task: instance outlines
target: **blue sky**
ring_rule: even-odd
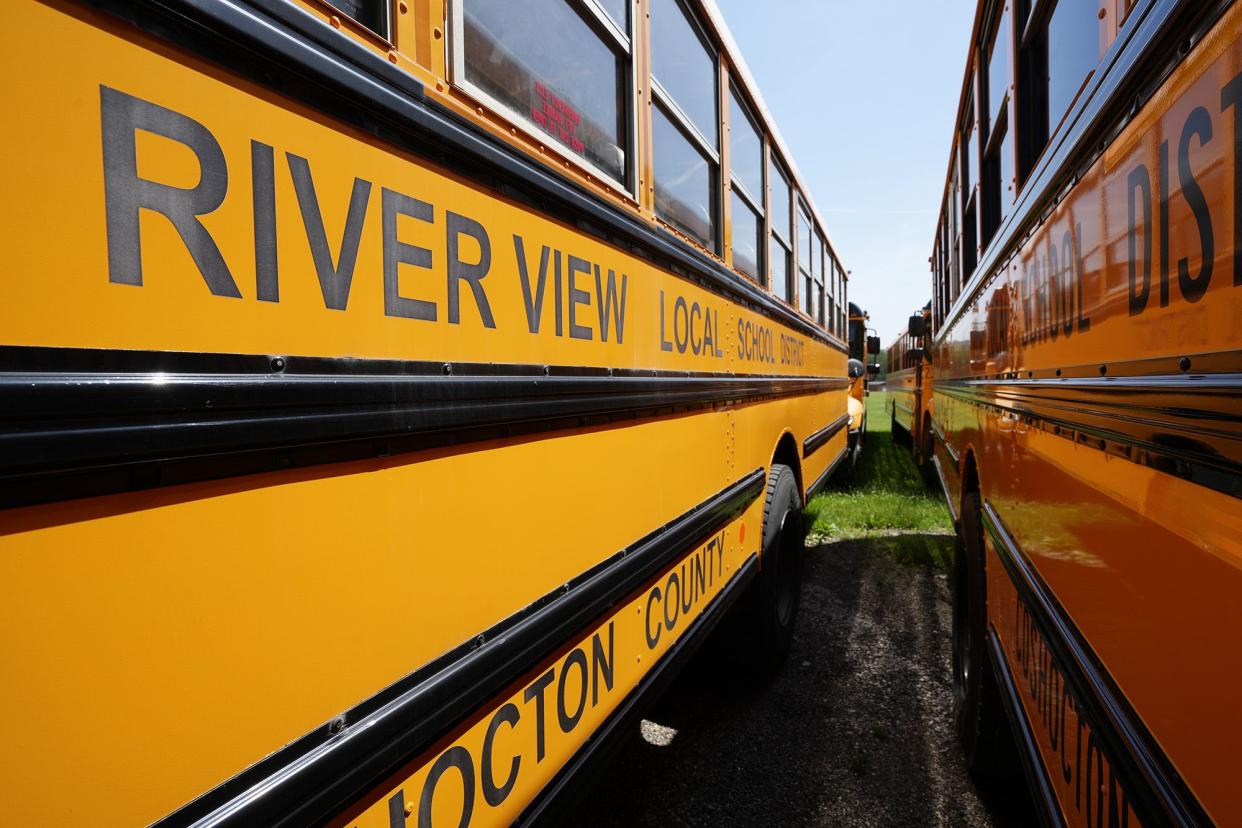
[[[906,317],[930,299],[929,261],[947,168],[949,146],[975,5],[972,0],[716,0],[809,189],[845,268],[852,271],[848,297],[868,311],[885,346],[905,327]]]

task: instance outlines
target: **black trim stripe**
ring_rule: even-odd
[[[1017,415],[1058,436],[1086,444],[1235,497],[1242,497],[1242,413],[1237,402],[1242,393],[1242,373],[1136,376],[1104,376],[1055,379],[963,379],[938,381],[934,390],[974,405]]]
[[[1008,576],[1037,624],[1044,639],[1102,743],[1143,825],[1167,824],[1181,826],[1211,825],[1211,820],[1082,635],[1017,544],[990,502],[984,502],[983,521]]]
[[[1019,692],[995,631],[989,629],[987,636],[988,650],[993,670],[1001,690],[1001,697],[1012,732],[1016,735],[1017,750],[1029,787],[1039,806],[1037,810],[1041,825],[1045,828],[1061,828],[1066,824],[1029,722],[1024,714]]]
[[[0,507],[278,469],[395,454],[426,448],[661,414],[712,405],[816,393],[848,387],[845,378],[745,375],[529,365],[489,365],[293,357],[11,348],[0,348]]]
[[[942,428],[933,416],[930,422],[932,431],[953,461],[956,466],[960,461],[960,455],[948,441]]]
[[[574,793],[588,784],[587,777],[598,771],[619,737],[625,734],[638,722],[646,705],[663,691],[757,575],[759,567],[758,557],[752,554],[709,605],[623,702],[557,774],[519,818],[518,824],[572,824],[566,809],[574,803]]]
[[[357,799],[580,632],[609,609],[705,539],[729,524],[764,492],[766,471],[758,469],[519,613],[338,717],[339,726],[323,725],[155,824],[164,828],[191,824],[199,828],[260,825],[279,826],[308,825],[326,818]]]
[[[421,87],[394,78],[387,67],[381,74],[362,46],[337,43],[344,35],[310,34],[326,28],[318,19],[279,0],[88,0],[93,5],[171,43],[379,137],[391,145],[405,149],[530,205],[533,209],[578,228],[647,261],[696,282],[710,290],[845,354],[848,347],[787,305],[665,229],[654,226],[498,140],[458,114],[421,95]]]
[[[803,458],[808,457],[830,441],[829,440],[849,423],[849,415],[845,414],[806,438],[803,444]]]

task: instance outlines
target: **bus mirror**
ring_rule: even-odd
[[[870,355],[879,355],[881,348],[881,344],[879,336],[867,336],[867,353]]]
[[[906,367],[916,367],[918,363],[922,360],[924,351],[922,348],[910,348],[906,353]]]
[[[878,376],[880,367],[878,363],[871,363],[867,365],[867,375],[871,378]]]
[[[865,369],[863,363],[859,360],[851,358],[849,359],[847,364],[848,368],[848,375],[850,379],[854,379],[862,377]]]
[[[925,317],[921,314],[910,315],[908,326],[908,335],[915,338],[920,338],[926,336],[926,322]]]

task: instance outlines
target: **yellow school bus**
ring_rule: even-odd
[[[11,824],[423,826],[508,823],[543,816],[731,606],[755,666],[777,665],[788,647],[798,603],[802,503],[847,455],[846,271],[718,13],[707,0],[91,0],[14,0],[4,8],[11,31],[2,150],[8,163],[1,225],[10,264],[1,286],[0,632],[6,669],[0,700],[13,713],[2,751],[4,819]]]
[[[1236,769],[1242,722],[1236,705],[1242,665],[1238,600],[1242,583],[1242,156],[1242,7],[1229,3],[1164,0],[1021,2],[984,0],[976,12],[933,252],[934,462],[959,532],[953,583],[953,666],[958,731],[972,769],[985,773],[1003,766],[1007,731],[1047,825],[1237,825],[1242,819]]]
[[[867,359],[880,353],[880,344],[878,338],[870,334],[867,326],[868,314],[853,302],[849,302],[847,319],[849,356],[848,368],[850,383],[848,403],[849,425],[849,462],[848,471],[851,476],[856,468],[861,455],[866,432],[866,400],[870,376],[878,371],[878,365],[868,365]]]
[[[892,433],[895,438],[908,444],[912,451],[916,464],[927,471],[931,452],[930,436],[933,389],[932,352],[927,348],[930,320],[930,304],[909,318],[907,330],[895,339],[886,351],[887,403],[891,419]]]

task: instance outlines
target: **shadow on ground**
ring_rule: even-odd
[[[953,556],[952,529],[939,494],[926,489],[907,449],[891,440],[883,394],[868,399],[868,439],[853,487],[835,487],[814,502],[807,514],[819,531],[853,538],[822,541],[808,547],[800,616],[790,657],[780,674],[763,682],[743,677],[725,638],[717,633],[648,714],[642,728],[629,733],[598,781],[580,790],[581,804],[572,824],[647,825],[1033,826],[1030,799],[1020,780],[980,785],[967,773],[952,725],[952,687],[949,673],[951,612],[946,575]]]
[[[711,641],[648,714],[642,732],[633,732],[585,799],[573,823],[614,825],[729,824],[884,826],[1026,826],[1030,806],[1024,790],[1013,785],[981,792],[966,771],[951,724],[951,686],[948,672],[950,611],[943,565],[952,555],[952,537],[931,533],[824,543],[809,549],[800,614],[790,659],[778,675],[766,683],[742,679],[724,641]]]

